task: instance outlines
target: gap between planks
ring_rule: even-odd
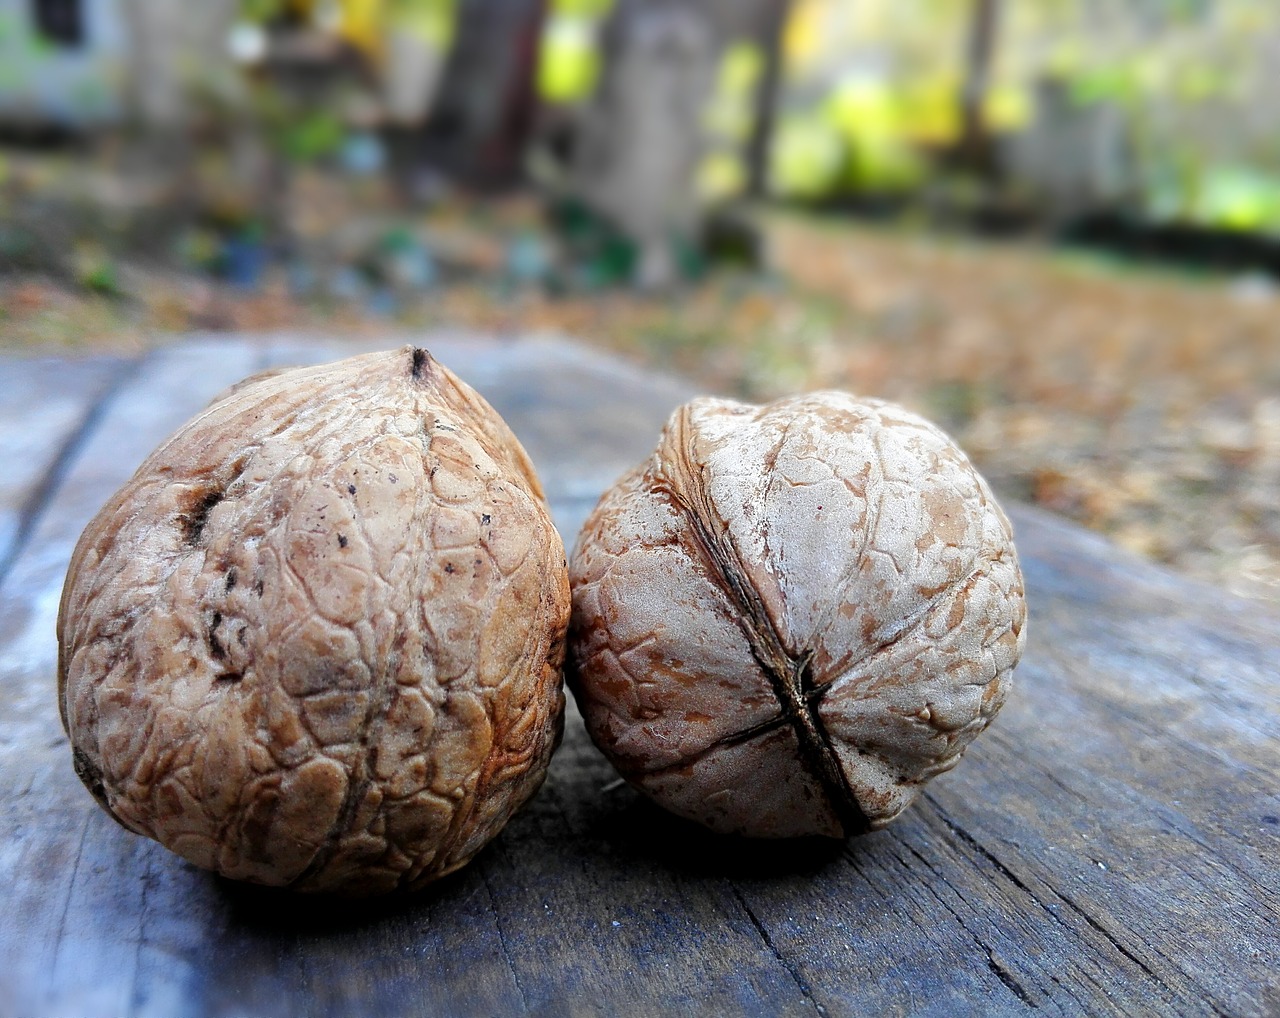
[[[59,445],[47,468],[18,512],[18,522],[8,549],[0,558],[0,590],[2,590],[15,563],[22,554],[88,437],[101,421],[110,404],[127,384],[137,377],[151,352],[121,362],[112,373],[108,382],[88,406],[77,423]]]

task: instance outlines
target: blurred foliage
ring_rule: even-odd
[[[855,189],[872,192],[908,189],[920,183],[924,175],[923,159],[907,133],[912,120],[906,115],[910,109],[907,92],[894,92],[884,81],[866,77],[846,77],[829,95],[823,109],[824,120],[842,137],[849,155],[844,184]]]
[[[103,296],[118,297],[123,295],[116,263],[106,252],[96,245],[85,245],[75,253],[75,263],[77,282],[89,292]]]
[[[583,100],[593,93],[600,74],[600,58],[596,38],[597,26],[593,19],[577,15],[554,13],[547,19],[540,45],[537,85],[539,94],[545,101],[555,104],[570,104]]]
[[[583,102],[594,93],[601,71],[599,36],[603,24],[613,7],[614,0],[549,0],[539,47],[536,88],[541,99],[549,104],[568,105]]]
[[[441,49],[447,48],[453,40],[456,25],[458,0],[240,0],[239,14],[242,22],[266,26],[288,20],[335,31],[367,55],[376,58],[381,55],[385,34],[389,31],[405,32],[422,38]]]
[[[780,117],[775,129],[769,164],[770,187],[777,193],[794,198],[816,199],[840,192],[846,156],[846,147],[839,135],[819,114],[808,112],[787,112]]]
[[[744,192],[748,183],[744,154],[755,127],[758,92],[766,58],[757,44],[743,40],[731,40],[722,50],[711,95],[702,111],[702,123],[707,149],[697,171],[696,190],[704,201],[714,202],[726,200]]]
[[[458,17],[458,0],[385,0],[385,22],[388,30],[394,32],[404,32],[417,36],[441,51],[447,50],[453,41]]]
[[[339,118],[327,110],[309,111],[303,116],[282,121],[279,139],[282,150],[287,157],[300,161],[314,160],[337,152],[342,145],[346,136],[346,128]]]
[[[1264,229],[1280,229],[1280,175],[1268,174],[1249,167],[1218,166],[1205,167],[1192,192],[1179,212],[1191,221],[1210,224],[1227,229],[1249,231]]]
[[[1268,0],[1145,0],[1141,3],[1104,5],[1068,0],[1021,3],[999,3],[995,58],[982,106],[985,129],[997,139],[1025,138],[1027,144],[1047,146],[1053,136],[1087,125],[1069,110],[1107,109],[1119,116],[1124,132],[1115,139],[1098,136],[1097,144],[1117,148],[1113,161],[1128,166],[1128,177],[1118,184],[1134,210],[1159,220],[1223,229],[1280,233],[1280,131],[1269,111],[1271,85],[1280,61],[1280,6]],[[796,0],[786,35],[788,74],[774,156],[774,190],[790,196],[917,192],[948,170],[936,157],[959,141],[966,44],[976,6],[972,0]],[[1040,182],[1021,166],[1004,177],[1013,190],[1034,193]],[[1051,84],[1068,97],[1070,107],[1061,111],[1038,101],[1038,92]],[[1089,167],[1079,170],[1087,191]]]

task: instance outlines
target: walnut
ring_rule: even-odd
[[[502,420],[479,396],[421,350],[407,348],[274,375],[236,390],[198,415],[147,460],[87,527],[70,562],[59,621],[59,699],[78,774],[103,806],[129,830],[152,837],[195,864],[234,878],[301,890],[367,894],[421,886],[466,863],[539,788],[562,729],[561,667],[570,600],[564,554],[529,459]]]
[[[720,832],[766,837],[809,835],[845,836],[883,827],[908,806],[928,779],[950,768],[1002,705],[1025,640],[1023,586],[1008,521],[963,453],[940,430],[898,406],[824,391],[759,407],[703,397],[679,409],[667,424],[654,455],[607,492],[585,525],[570,565],[574,609],[569,642],[569,682],[595,742],[631,785],[662,806]]]

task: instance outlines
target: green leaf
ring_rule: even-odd
[[[341,121],[331,113],[320,111],[306,116],[297,122],[284,128],[280,139],[281,147],[286,156],[297,161],[304,162],[322,158],[337,151],[345,138],[345,130]]]

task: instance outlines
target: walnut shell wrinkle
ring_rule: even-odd
[[[569,640],[569,682],[593,739],[627,781],[661,806],[720,832],[762,837],[849,836],[885,826],[913,801],[926,781],[953,766],[1002,705],[1025,641],[1023,585],[1008,521],[966,456],[939,429],[897,405],[822,391],[757,407],[720,399],[698,398],[671,416],[653,456],[607,491],[582,530],[570,567],[574,611]]]
[[[89,525],[76,547],[65,584],[59,621],[59,701],[77,772],[103,807],[128,829],[155,839],[193,863],[235,879],[302,890],[361,895],[416,888],[461,866],[485,845],[540,786],[564,723],[561,673],[570,600],[563,550],[529,459],[495,410],[423,350],[408,348],[267,376],[229,391],[154,452]]]

